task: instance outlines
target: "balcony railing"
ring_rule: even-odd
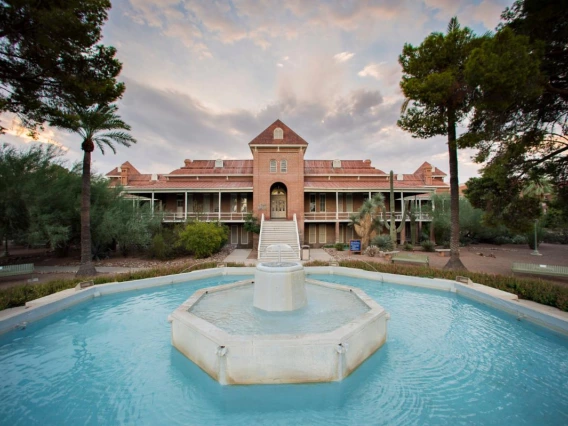
[[[232,222],[244,222],[247,212],[221,212],[220,214],[217,212],[202,212],[198,213],[194,212],[184,212],[169,212],[160,212],[163,218],[163,222],[183,222],[187,220],[213,221]]]
[[[304,212],[304,221],[333,221],[337,220],[344,221],[348,221],[351,215],[358,212]],[[416,221],[431,221],[431,216],[426,213],[416,213]],[[383,220],[388,220],[391,216],[390,212],[383,212],[378,216]],[[395,220],[400,221],[402,220],[402,212],[395,212],[394,214]],[[408,217],[406,217],[406,221],[410,221]]]

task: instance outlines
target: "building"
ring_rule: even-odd
[[[358,211],[365,200],[378,192],[383,193],[387,207],[384,217],[389,218],[389,174],[372,166],[370,160],[304,160],[308,143],[280,120],[276,121],[248,143],[253,159],[239,160],[184,160],[184,166],[167,174],[142,174],[128,161],[106,174],[113,185],[121,185],[133,198],[151,203],[153,210],[162,212],[164,222],[182,222],[190,219],[217,220],[230,226],[230,243],[244,247],[253,247],[253,236],[244,230],[245,215],[251,212],[261,221],[296,221],[300,244],[308,244],[313,247],[347,241],[354,237],[352,227],[348,226],[351,214]],[[404,200],[416,199],[419,207],[417,220],[420,226],[431,221],[428,214],[422,212],[422,203],[427,201],[431,193],[448,191],[448,184],[444,182],[445,173],[425,162],[412,174],[394,174],[396,222],[409,221],[402,213]],[[409,231],[408,223],[399,234],[399,240],[405,241]]]

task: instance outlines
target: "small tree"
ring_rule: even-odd
[[[402,218],[401,223],[398,228],[396,227],[395,208],[394,182],[394,174],[391,169],[389,177],[390,185],[390,200],[389,204],[390,210],[390,215],[389,220],[385,222],[385,226],[390,232],[390,237],[394,248],[396,248],[397,242],[397,233],[401,231],[405,223],[404,218],[404,203],[401,204],[403,209],[402,214]]]

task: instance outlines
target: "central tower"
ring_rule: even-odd
[[[263,213],[266,221],[278,219],[291,220],[296,213],[299,229],[303,230],[304,211],[304,156],[308,143],[280,120],[276,121],[268,127],[249,143],[253,158],[253,197],[254,203],[253,210],[258,219]]]

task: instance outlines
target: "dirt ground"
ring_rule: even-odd
[[[543,256],[532,256],[530,247],[523,245],[473,245],[461,248],[460,258],[468,270],[492,274],[511,275],[511,267],[513,262],[535,263],[540,264],[568,266],[568,245],[541,244],[539,251]],[[229,254],[231,250],[224,250],[210,259],[196,260],[190,256],[167,261],[163,261],[134,256],[124,258],[119,253],[110,258],[95,262],[95,266],[129,268],[144,268],[178,266],[185,265],[190,266],[198,262],[209,261],[221,261]],[[15,247],[11,249],[9,258],[0,257],[0,264],[11,264],[34,263],[36,267],[47,266],[79,266],[79,253],[73,253],[69,256],[64,258],[58,258],[44,249],[29,249]],[[37,279],[30,284],[45,282],[56,279],[69,279],[74,277],[74,273],[36,273],[32,275],[0,278],[0,289],[28,283],[28,279]],[[346,251],[338,252],[334,249],[324,249],[336,260],[351,258],[371,262],[387,262],[387,260],[378,256],[372,257],[361,255],[351,255]],[[431,268],[443,268],[449,259],[436,253],[418,252],[429,257]],[[568,286],[568,278],[539,277],[566,286]]]
[[[499,246],[484,244],[467,246],[460,249],[460,258],[467,269],[474,272],[504,275],[512,275],[511,269],[513,262],[531,263],[553,265],[568,266],[568,245],[547,244],[542,243],[539,247],[540,256],[530,255],[534,251],[526,245],[503,245]],[[378,256],[372,257],[361,255],[351,255],[346,251],[338,252],[334,249],[326,249],[335,259],[343,259],[347,258],[378,262],[387,262],[387,260]],[[443,268],[450,257],[443,257],[436,253],[418,252],[429,257],[430,266],[434,268]],[[550,277],[539,276],[539,278],[568,286],[568,278]]]

